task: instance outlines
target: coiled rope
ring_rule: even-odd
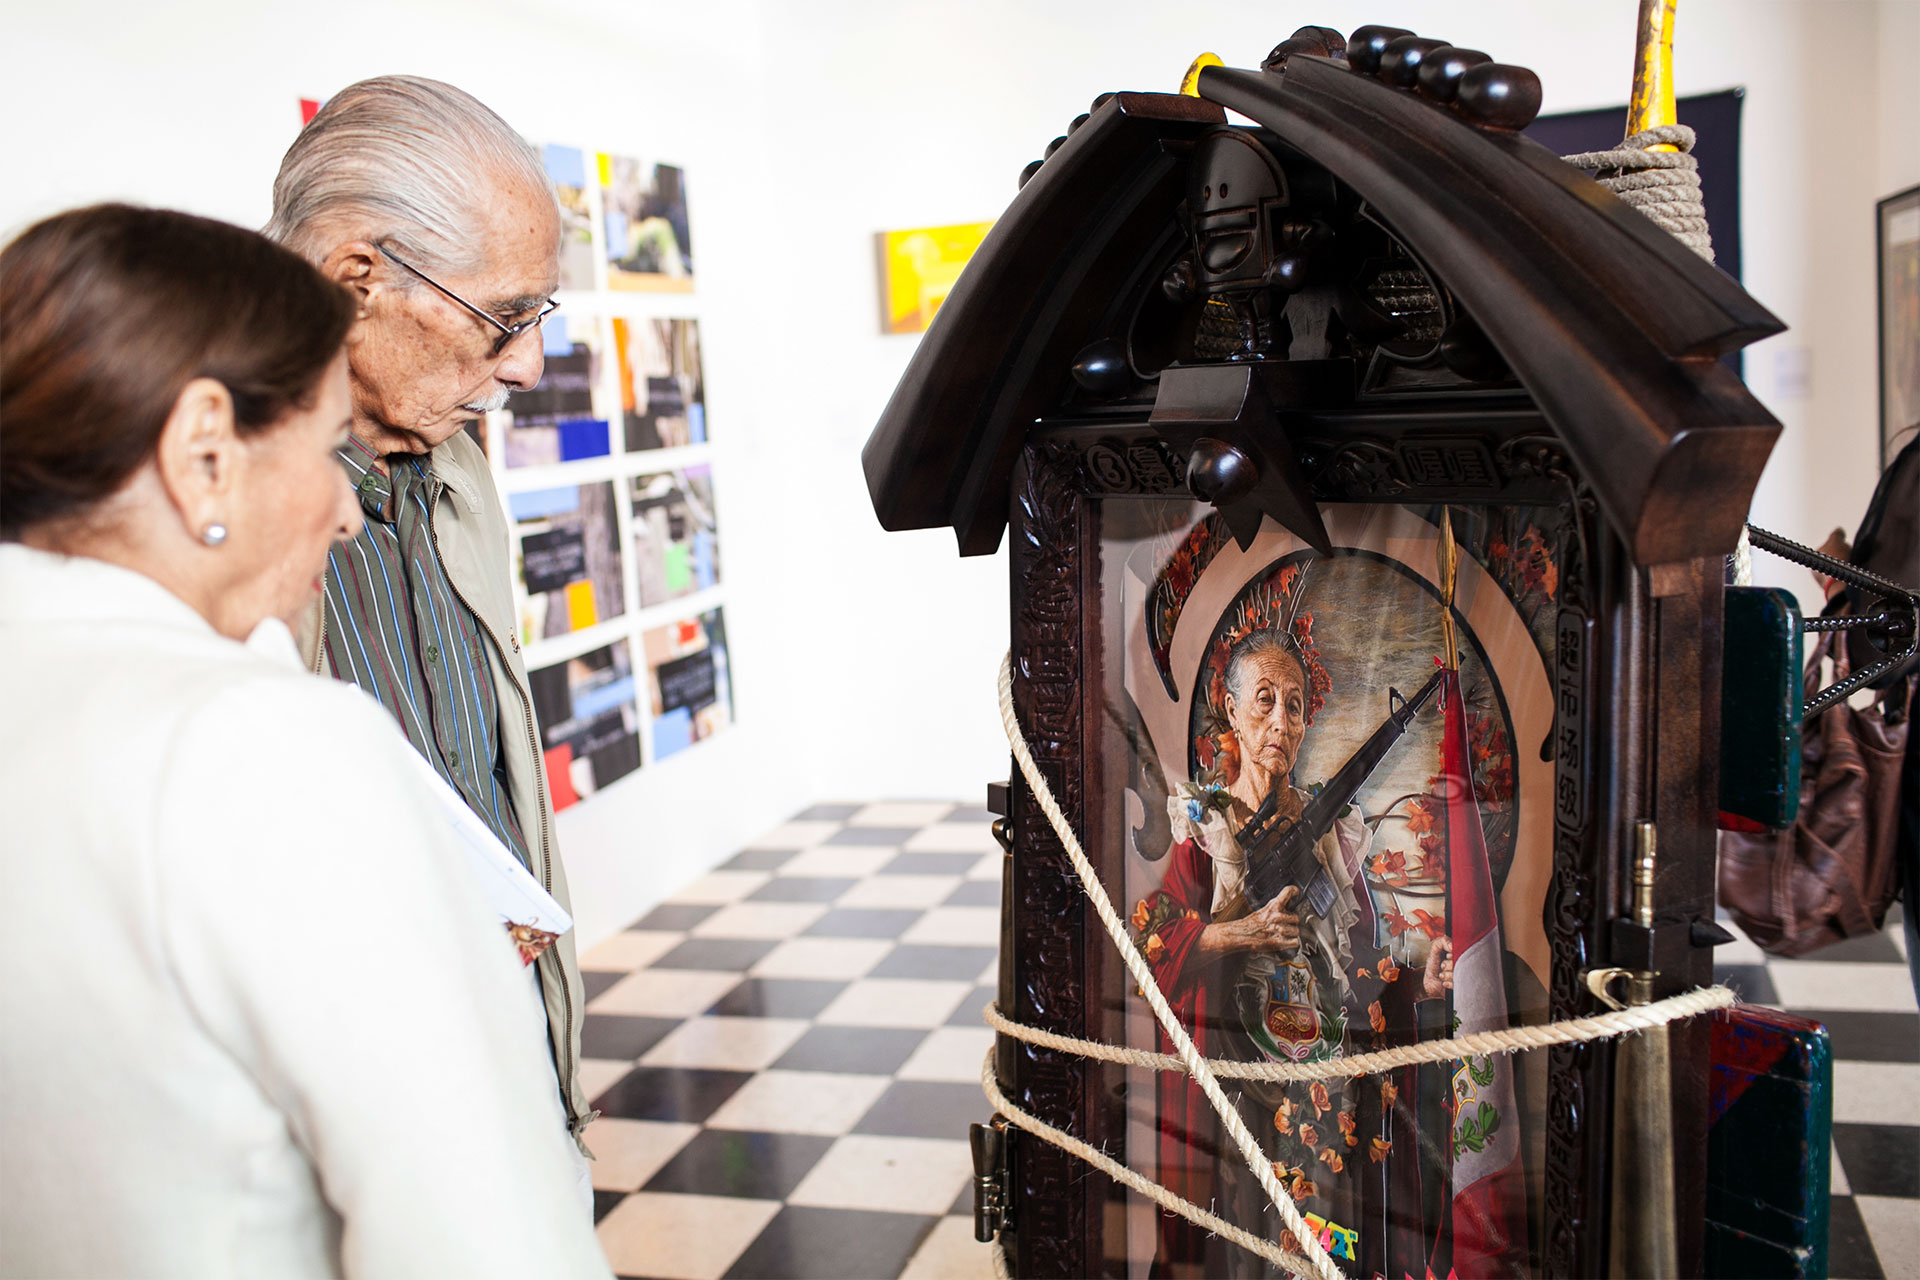
[[[1011,653],[1003,658],[998,685],[1000,714],[1012,752],[1034,798],[1069,858],[1096,913],[1177,1054],[1165,1055],[1068,1037],[1012,1021],[990,1004],[985,1019],[996,1031],[1037,1046],[1099,1060],[1189,1074],[1205,1094],[1227,1132],[1306,1256],[1290,1253],[1141,1176],[1098,1149],[1028,1113],[1005,1096],[996,1077],[991,1051],[983,1063],[982,1086],[989,1103],[1013,1125],[1068,1152],[1152,1201],[1288,1271],[1309,1272],[1321,1280],[1346,1280],[1309,1227],[1237,1111],[1227,1100],[1216,1077],[1294,1080],[1373,1074],[1406,1065],[1601,1039],[1658,1026],[1733,1004],[1733,992],[1720,986],[1596,1016],[1483,1033],[1313,1064],[1248,1064],[1210,1060],[1202,1057],[1172,1011],[1151,970],[1131,938],[1032,755],[1013,706]],[[1009,1276],[1002,1244],[996,1239],[992,1248],[996,1277]]]
[[[1714,259],[1696,158],[1689,153],[1697,140],[1694,131],[1685,125],[1663,125],[1634,134],[1616,149],[1565,156],[1564,161],[1579,168],[1597,171],[1596,180],[1710,262]],[[1648,150],[1655,145],[1671,145],[1678,150],[1666,152]]]

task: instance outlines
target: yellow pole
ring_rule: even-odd
[[[1650,128],[1677,123],[1673,71],[1673,30],[1677,0],[1640,0],[1636,33],[1635,66],[1626,132],[1629,137]],[[1648,150],[1671,152],[1677,149],[1669,144],[1656,144]]]
[[[1457,669],[1458,651],[1455,631],[1454,606],[1458,566],[1458,549],[1450,518],[1450,508],[1442,505],[1437,555],[1441,601],[1442,634],[1444,647],[1443,662],[1448,669]]]

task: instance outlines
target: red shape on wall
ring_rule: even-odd
[[[580,798],[571,781],[570,771],[573,755],[571,744],[564,742],[545,751],[544,758],[553,810],[557,812],[578,802]]]

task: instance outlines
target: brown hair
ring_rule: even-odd
[[[297,409],[310,407],[318,381],[338,353],[355,316],[352,298],[294,253],[238,226],[173,211],[104,204],[65,212],[30,226],[0,252],[0,535],[10,537],[45,520],[77,514],[117,492],[152,455],[179,393],[194,377],[212,377],[229,389],[241,435],[266,431]]]

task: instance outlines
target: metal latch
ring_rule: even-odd
[[[1005,1117],[996,1113],[987,1124],[973,1123],[970,1127],[970,1141],[974,1171],[974,1227],[976,1240],[982,1243],[991,1243],[998,1232],[1012,1229],[1012,1165],[1013,1145],[1012,1132]]]

